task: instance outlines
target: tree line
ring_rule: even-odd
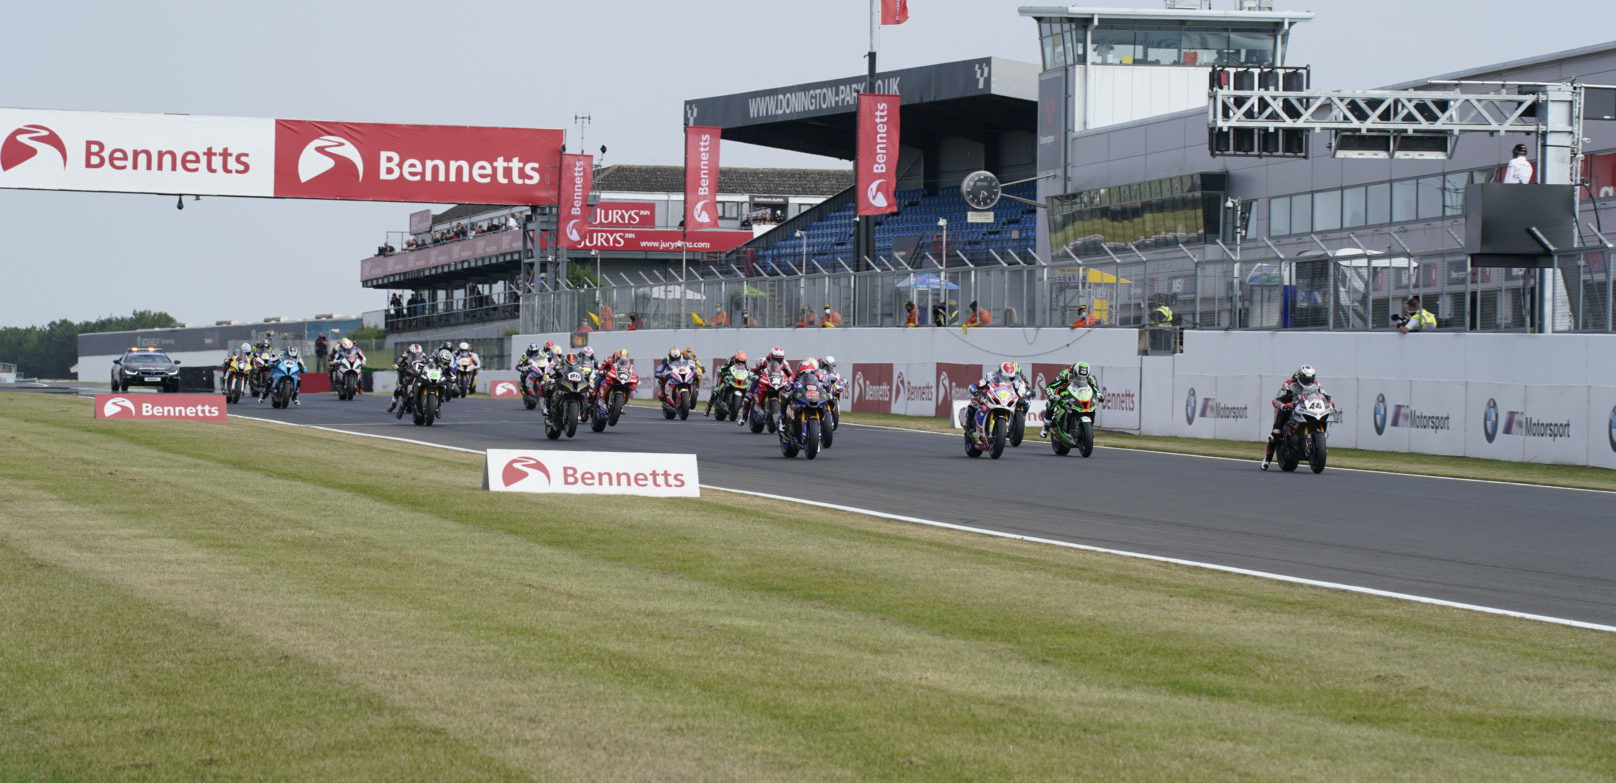
[[[15,327],[0,327],[0,362],[15,363],[21,376],[45,378],[71,378],[70,368],[77,362],[77,336],[81,333],[104,332],[175,326],[178,322],[166,312],[135,310],[130,316],[109,316],[93,320],[76,322],[60,319],[43,326]]]

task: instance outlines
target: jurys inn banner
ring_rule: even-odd
[[[231,117],[37,110],[0,107],[0,188],[439,203],[546,205],[557,203],[562,130],[305,121]]]

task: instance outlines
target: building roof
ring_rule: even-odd
[[[1463,80],[1505,72],[1522,70],[1537,66],[1616,51],[1616,40],[1602,43],[1525,58],[1470,68],[1421,79],[1390,85],[1380,89],[1391,90],[1405,90],[1428,86],[1431,82]]]
[[[1071,18],[1099,23],[1124,21],[1142,23],[1159,23],[1163,21],[1198,21],[1227,23],[1270,24],[1281,26],[1313,19],[1316,14],[1306,11],[1274,11],[1252,10],[1105,8],[1073,5],[1069,6],[1023,6],[1018,9],[1020,15],[1037,18]]]
[[[848,169],[741,168],[725,167],[720,169],[718,192],[731,194],[829,196],[840,192],[853,185],[853,171]],[[596,172],[594,183],[596,191],[619,192],[682,193],[684,189],[684,167],[678,166],[631,165],[611,165]]]

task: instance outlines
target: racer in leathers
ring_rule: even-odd
[[[294,388],[292,401],[294,405],[300,405],[299,395],[301,382],[301,374],[308,371],[295,347],[289,347],[281,353],[281,358],[294,361],[297,365],[298,375],[294,377]],[[270,386],[267,382],[258,400],[260,404],[269,397],[271,391]]]
[[[596,373],[596,379],[593,385],[592,393],[593,401],[602,400],[606,391],[605,386],[608,375],[608,370],[615,367],[620,379],[626,381],[626,377],[632,368],[632,362],[628,349],[624,348],[608,354],[606,358],[600,361]]]
[[[978,381],[969,387],[973,415],[967,416],[965,426],[968,433],[974,431],[976,417],[974,411],[986,408],[986,396],[989,388],[994,384],[1001,383],[1010,385],[1023,400],[1030,394],[1030,386],[1020,373],[1019,367],[1015,362],[1002,362],[995,370],[986,374]]]
[[[1104,398],[1098,379],[1087,362],[1077,362],[1061,371],[1044,389],[1048,400],[1053,401],[1070,384],[1086,384],[1094,394],[1096,405],[1103,404]],[[1040,437],[1048,437],[1050,411],[1046,408],[1044,423],[1040,431]]]
[[[690,347],[685,347],[682,352],[682,356],[689,364],[694,372],[694,380],[691,391],[691,399],[693,404],[697,401],[705,369],[697,356],[696,351]]]
[[[1271,462],[1284,423],[1290,414],[1292,406],[1298,393],[1307,385],[1319,384],[1316,371],[1311,365],[1304,364],[1294,373],[1284,381],[1272,404],[1275,409],[1275,416],[1267,444],[1264,463]],[[1325,391],[1324,396],[1327,401],[1333,401],[1330,395]],[[1318,389],[1323,392],[1321,384]]]
[[[677,347],[670,347],[664,359],[655,371],[655,378],[657,382],[657,390],[656,397],[659,401],[664,398],[666,385],[673,366],[684,359],[682,353]]]
[[[752,376],[751,384],[748,390],[748,400],[754,404],[760,403],[761,385],[765,373],[777,371],[783,375],[784,383],[788,388],[793,379],[793,374],[785,360],[785,351],[781,348],[775,347],[761,360],[751,368]]]
[[[713,403],[719,392],[718,385],[724,383],[732,368],[736,366],[747,367],[747,357],[745,351],[738,351],[715,369],[715,388],[709,398],[704,410],[704,416],[710,416]]]
[[[817,382],[823,388],[824,383],[817,360],[811,357],[800,362],[792,383],[788,385],[782,395],[782,404],[780,408],[780,427],[783,432],[788,426],[791,405],[801,388],[799,382]]]
[[[472,350],[468,342],[461,341],[452,355],[457,368],[462,358],[470,358],[470,364],[466,372],[471,376],[473,394],[475,389],[475,379],[481,368],[480,356]]]
[[[344,358],[352,359],[357,367],[362,367],[366,357],[361,349],[349,338],[342,338],[332,350],[330,356],[330,367],[329,371],[334,388],[337,384],[337,363]]]
[[[393,399],[387,409],[389,413],[394,412],[411,389],[426,358],[421,346],[417,344],[411,344],[398,356],[393,365],[393,369],[397,371],[397,378],[393,395]]]

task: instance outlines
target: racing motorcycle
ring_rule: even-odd
[[[717,378],[713,394],[712,405],[717,411],[718,420],[736,420],[746,401],[746,390],[751,378],[750,371],[744,366],[737,364]]]
[[[278,358],[269,369],[270,375],[266,382],[271,392],[271,403],[273,408],[289,408],[300,383],[300,362],[288,357]]]
[[[575,436],[578,424],[586,414],[586,407],[590,394],[590,371],[586,366],[578,364],[566,364],[553,374],[556,378],[547,385],[545,432],[547,439],[558,439],[563,432],[570,438]]]
[[[360,388],[362,362],[355,357],[343,356],[335,360],[332,367],[333,385],[339,400],[345,401],[354,399]]]
[[[1030,403],[1026,396],[1022,396],[1018,402],[1012,419],[1008,435],[1008,442],[1011,447],[1018,447],[1022,443],[1025,433],[1025,422]]]
[[[238,403],[250,387],[256,387],[254,381],[253,358],[249,355],[243,354],[232,356],[229,361],[225,382],[225,392],[228,405]]]
[[[745,414],[752,433],[761,433],[766,427],[771,433],[776,431],[780,417],[781,398],[787,387],[786,375],[782,367],[764,368],[756,380],[757,390],[746,403]]]
[[[621,364],[617,362],[610,362],[604,367],[595,396],[591,426],[596,433],[602,431],[608,426],[615,426],[618,422],[627,402],[637,387],[638,375],[633,370],[632,364]]]
[[[1063,456],[1075,448],[1081,456],[1088,457],[1092,454],[1094,443],[1093,427],[1097,406],[1097,398],[1092,388],[1085,384],[1068,384],[1059,393],[1049,395],[1049,404],[1045,413],[1049,431],[1049,442],[1055,454]]]
[[[828,448],[831,444],[831,433],[839,427],[839,402],[845,387],[845,380],[837,373],[822,373],[823,382],[830,394],[830,399],[827,409],[827,421],[829,426],[825,428],[825,440],[824,445]]]
[[[671,420],[677,415],[680,420],[686,420],[693,404],[692,388],[696,382],[695,369],[689,362],[681,360],[667,365],[663,393],[660,398],[664,419]]]
[[[478,370],[477,364],[471,355],[456,357],[457,373],[455,395],[462,398],[468,397],[475,391],[476,377]]]
[[[984,452],[988,452],[991,458],[998,459],[1002,454],[1009,436],[1009,429],[1022,396],[1012,384],[994,381],[986,390],[981,401],[969,407],[965,433],[965,453],[970,457],[978,457]]]
[[[785,407],[780,424],[779,434],[783,457],[794,458],[800,451],[811,461],[819,453],[826,430],[825,417],[831,397],[829,391],[823,384],[821,379],[811,372],[805,372],[798,376],[784,397]]]
[[[551,360],[539,358],[531,358],[520,369],[519,385],[524,406],[528,410],[533,410],[543,401],[545,394],[545,386],[544,382],[551,365]]]
[[[250,392],[253,397],[261,396],[268,385],[271,372],[273,367],[278,361],[277,356],[273,351],[266,350],[253,355],[253,364],[254,372],[251,378]]]
[[[1328,420],[1336,408],[1316,383],[1301,388],[1292,402],[1286,404],[1291,414],[1282,427],[1275,449],[1275,456],[1282,471],[1290,472],[1295,470],[1301,462],[1306,461],[1315,475],[1325,469],[1327,456],[1326,435]],[[1266,471],[1269,464],[1266,458],[1260,467]]]
[[[428,362],[423,365],[412,390],[414,401],[412,408],[414,424],[430,426],[439,416],[442,405],[449,391],[449,382],[445,375],[444,370],[434,362]]]

